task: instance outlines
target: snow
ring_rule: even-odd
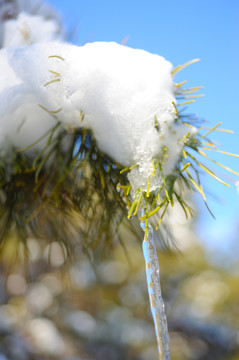
[[[0,21],[15,18],[18,14],[22,12],[27,12],[28,14],[37,15],[35,14],[42,16],[46,19],[54,18],[59,20],[59,15],[52,5],[48,4],[42,0],[0,0]]]
[[[76,128],[84,127],[92,129],[99,149],[123,166],[140,165],[131,171],[129,178],[134,190],[141,186],[146,190],[150,175],[151,191],[160,186],[159,180],[160,176],[152,176],[152,159],[163,157],[163,146],[167,147],[167,157],[163,168],[165,176],[173,171],[183,144],[181,139],[187,132],[184,126],[175,124],[175,110],[172,102],[176,103],[174,92],[173,80],[171,75],[172,65],[162,57],[138,49],[134,49],[114,43],[100,42],[90,43],[80,47],[61,42],[43,42],[28,46],[7,48],[0,51],[0,66],[5,69],[0,76],[0,135],[13,146],[17,148],[29,145],[54,125],[57,121],[39,106],[39,104],[51,111],[61,110],[56,115],[64,128],[70,131]],[[85,116],[82,122],[82,112]]]
[[[37,104],[37,99],[31,92],[30,87],[19,78],[10,65],[11,58],[15,51],[10,49],[7,50],[3,49],[0,52],[0,67],[5,70],[0,73],[0,128],[1,154],[5,153],[10,145],[16,148],[23,148],[29,145],[35,141],[55,124],[54,119],[47,113],[42,111]],[[42,142],[39,146],[43,146]]]
[[[38,42],[61,40],[64,40],[65,34],[58,12],[51,6],[41,0],[0,0],[0,47],[19,46],[23,46]]]
[[[18,15],[16,19],[11,19],[3,23],[3,32],[2,47],[19,46],[23,46],[38,42],[43,42],[59,40],[63,40],[63,34],[60,25],[53,19],[46,20],[43,16],[36,15],[34,16],[23,12]]]

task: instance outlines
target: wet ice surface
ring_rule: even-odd
[[[147,281],[150,304],[151,311],[153,318],[158,346],[159,360],[170,360],[170,350],[168,328],[164,302],[163,300],[160,282],[160,271],[156,249],[154,241],[153,228],[149,222],[146,227],[145,221],[141,221],[141,227],[146,234],[145,238],[142,245],[146,268],[146,277]],[[141,216],[145,216],[145,211],[143,211]]]

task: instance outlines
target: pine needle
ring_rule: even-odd
[[[223,122],[219,122],[219,123],[214,126],[215,127],[210,128],[210,130],[203,135],[201,135],[201,138],[205,138],[207,136],[212,132],[217,129],[217,127],[221,125],[222,123]]]
[[[230,172],[234,174],[239,176],[239,173],[222,164],[212,159],[206,155],[203,151],[198,149],[197,152],[204,157],[210,161],[221,167]],[[231,156],[234,156],[239,157],[239,156],[234,154]]]
[[[52,80],[43,85],[45,87],[49,85],[54,83],[59,82],[62,80],[58,78],[53,80]]]
[[[178,73],[179,72],[190,65],[199,61],[201,60],[199,59],[194,59],[182,65],[179,65],[171,72],[172,76],[175,76],[177,72]]]
[[[192,158],[196,163],[199,167],[200,167],[211,176],[216,180],[221,183],[225,185],[226,186],[230,187],[230,185],[226,183],[219,178],[209,169],[204,165],[197,160],[197,159],[187,152],[186,152],[188,156]]]

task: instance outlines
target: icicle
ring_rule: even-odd
[[[167,320],[165,310],[164,302],[162,297],[161,290],[159,274],[159,265],[155,246],[153,236],[153,229],[149,222],[148,223],[147,229],[145,225],[145,221],[141,221],[141,228],[147,232],[144,240],[142,245],[146,266],[146,274],[150,304],[152,314],[154,322],[156,335],[158,344],[159,360],[170,360],[169,338],[167,324]]]

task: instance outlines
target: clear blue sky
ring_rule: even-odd
[[[209,121],[209,125],[213,126],[219,122],[223,121],[223,127],[234,130],[235,134],[218,133],[217,140],[221,145],[221,149],[235,153],[239,153],[239,117],[238,113],[239,103],[239,0],[173,0],[169,1],[161,0],[92,0],[78,1],[52,0],[51,3],[55,5],[61,12],[68,29],[77,29],[73,41],[78,44],[95,41],[111,41],[122,42],[125,38],[129,37],[127,45],[136,48],[140,48],[163,56],[176,66],[194,58],[200,58],[202,61],[184,70],[176,80],[179,81],[187,79],[190,86],[203,85],[206,97],[199,99],[196,103],[189,107],[190,112],[195,112],[201,117]],[[204,182],[206,188],[211,189],[211,193],[220,199],[218,202],[208,195],[208,203],[217,220],[213,220],[199,198],[198,202],[201,213],[197,231],[209,246],[216,247],[218,243],[226,253],[230,247],[239,253],[239,246],[235,249],[233,241],[239,240],[239,196],[233,183],[230,189],[206,177]],[[214,159],[220,161],[239,172],[239,159],[215,154]],[[218,167],[218,174],[223,173]]]

